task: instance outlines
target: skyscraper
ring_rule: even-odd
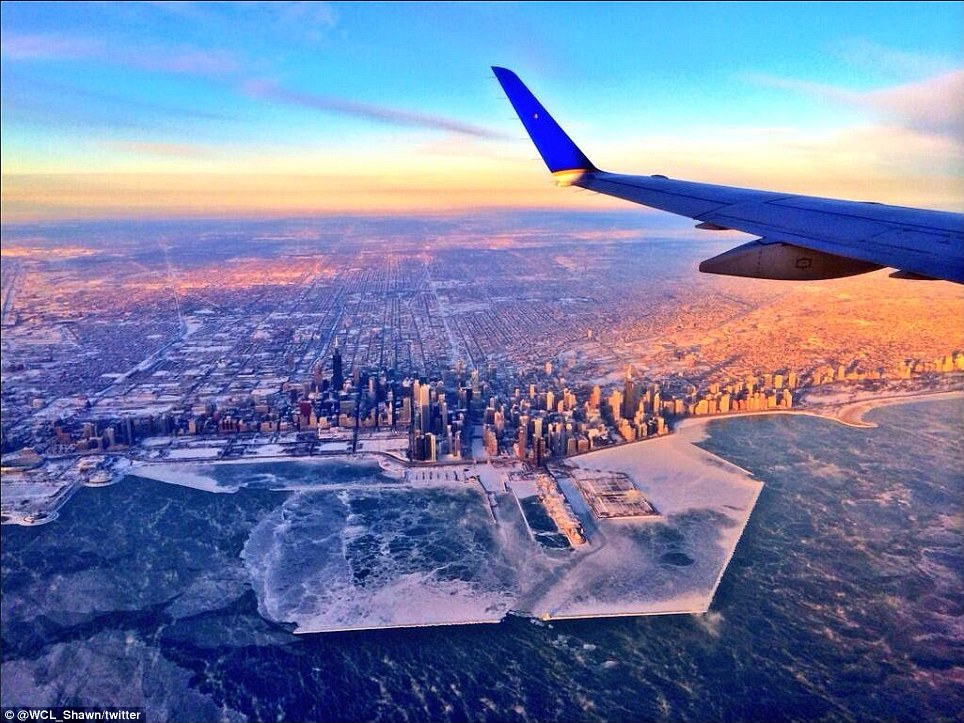
[[[344,381],[342,359],[336,338],[335,347],[332,358],[332,387],[337,395],[343,389]]]
[[[627,371],[624,387],[623,404],[622,416],[631,419],[634,417],[638,403],[636,386],[632,377],[632,368],[630,367]]]

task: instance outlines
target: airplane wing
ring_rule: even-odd
[[[698,230],[739,230],[759,237],[699,264],[703,272],[768,279],[809,280],[843,277],[893,266],[897,271],[891,275],[900,278],[941,279],[964,284],[964,214],[823,198],[682,181],[659,175],[639,176],[610,173],[596,168],[515,74],[505,68],[493,67],[494,72],[535,146],[559,185],[573,185],[698,220]]]

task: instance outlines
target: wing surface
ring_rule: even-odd
[[[605,172],[595,167],[512,70],[495,67],[494,72],[540,154],[560,185],[573,185],[701,221],[697,228],[720,230],[734,229],[760,237],[701,264],[702,271],[763,278],[800,279],[834,278],[893,266],[904,278],[932,278],[964,283],[964,216],[955,213],[806,196],[676,180],[660,176],[637,176]]]

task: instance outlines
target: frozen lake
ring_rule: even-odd
[[[588,534],[589,544],[575,549],[539,543],[546,535],[531,535],[523,515],[538,514],[539,504],[522,482],[505,487],[493,483],[493,478],[522,473],[519,465],[411,468],[402,476],[387,473],[371,458],[205,464],[147,464],[137,467],[136,474],[209,492],[245,494],[254,490],[285,491],[284,502],[258,520],[240,553],[263,615],[274,622],[293,624],[298,632],[497,622],[511,610],[543,618],[705,612],[762,487],[749,474],[692,445],[684,434],[581,456],[571,463],[587,469],[625,471],[662,513],[654,520],[595,520],[562,469],[558,480]],[[512,496],[521,486],[527,490],[521,505]]]

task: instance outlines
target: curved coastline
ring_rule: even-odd
[[[877,408],[888,406],[918,402],[939,401],[964,397],[964,390],[947,391],[902,395],[898,395],[873,399],[857,400],[840,405],[838,410],[830,417],[850,426],[877,427],[875,423],[863,421],[864,415]]]
[[[686,418],[674,427],[673,434],[686,432],[686,439],[691,442],[700,441],[706,434],[695,431],[710,422],[718,420],[768,415],[802,415],[819,417],[837,422],[846,426],[869,429],[878,427],[876,423],[864,421],[864,416],[875,409],[888,406],[918,402],[938,401],[964,397],[964,390],[955,390],[929,393],[918,393],[885,397],[869,398],[799,409],[777,409]]]

